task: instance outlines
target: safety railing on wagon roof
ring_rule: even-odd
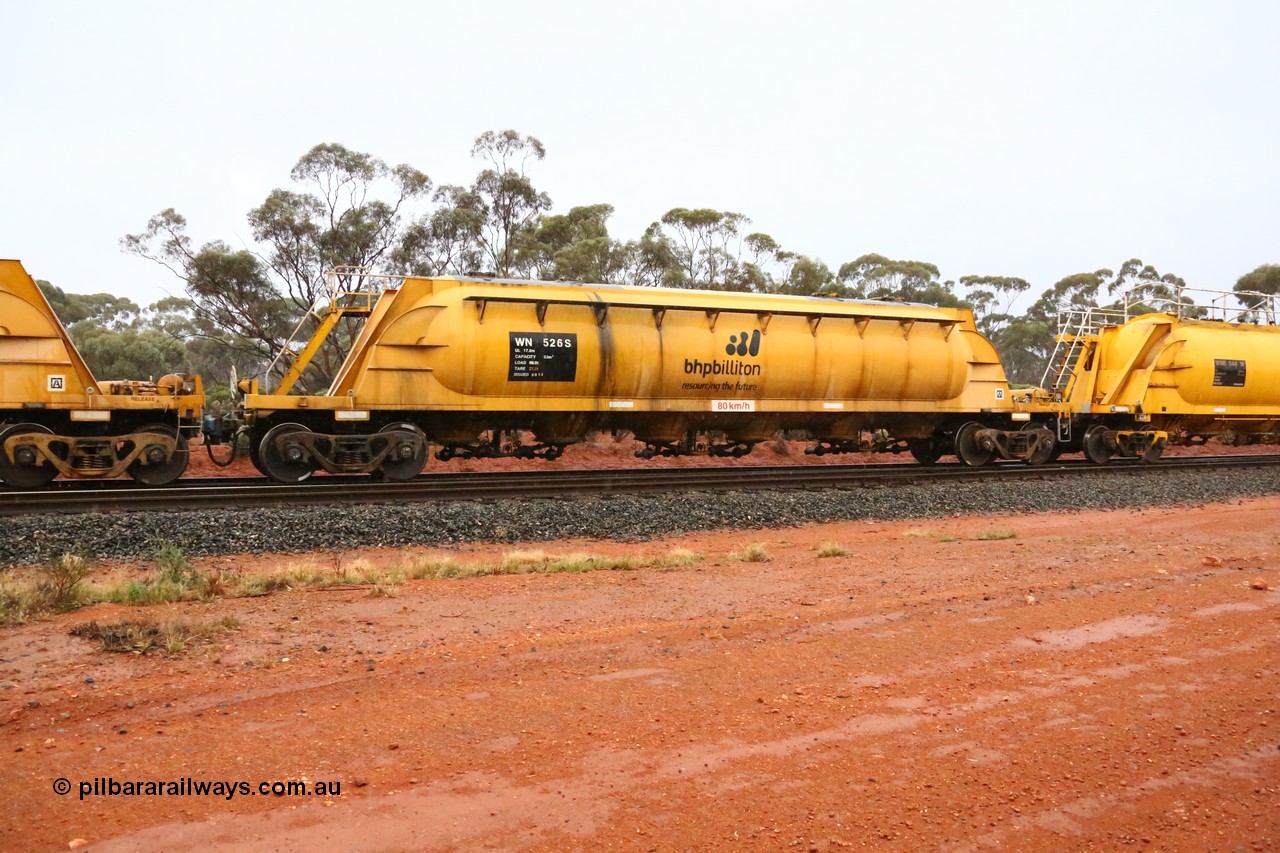
[[[1178,288],[1162,285],[1142,285],[1123,292],[1124,321],[1145,313],[1167,313],[1182,319],[1207,319],[1225,322],[1276,325],[1280,320],[1280,295],[1249,291],[1225,291],[1195,288]]]
[[[337,266],[325,273],[324,284],[307,310],[300,318],[283,346],[264,374],[268,379],[279,369],[281,374],[287,375],[288,367],[297,361],[312,335],[302,333],[310,320],[319,326],[327,314],[340,310],[355,313],[370,313],[374,304],[386,289],[397,288],[404,282],[404,276],[373,273],[367,267],[353,266]]]
[[[325,290],[331,303],[337,303],[343,295],[353,295],[364,298],[370,307],[386,289],[398,288],[403,284],[405,276],[371,272],[369,268],[357,266],[338,266],[325,273]]]

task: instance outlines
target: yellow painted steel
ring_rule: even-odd
[[[920,305],[752,294],[443,277],[410,278],[381,296],[326,396],[247,395],[245,408],[265,412],[283,409],[352,409],[482,412],[708,412],[938,413],[1009,409],[1009,388],[995,349],[977,331],[970,311]]]
[[[376,294],[365,291],[338,294],[320,316],[320,322],[308,341],[298,353],[294,353],[286,346],[279,357],[290,358],[292,362],[273,394],[286,395],[290,393],[339,321],[345,317],[366,316],[372,313]],[[314,312],[308,312],[309,317],[317,316]],[[251,393],[257,393],[255,385]]]
[[[97,389],[94,379],[41,291],[18,260],[0,260],[0,409],[19,409],[35,404],[52,408],[85,408]]]
[[[1234,429],[1248,431],[1268,431],[1280,416],[1280,327],[1184,319],[1165,314],[1147,314],[1122,325],[1104,328],[1078,360],[1068,403],[1074,411],[1088,413],[1132,412],[1152,418],[1155,425],[1174,420],[1181,429],[1195,431],[1231,423]]]
[[[288,395],[329,334],[343,315],[342,310],[333,310],[325,314],[315,332],[289,368],[275,392],[278,395]]]
[[[158,381],[96,381],[42,292],[18,260],[0,260],[0,411],[41,409],[76,412],[169,412],[198,425],[204,400],[200,377],[171,374]]]

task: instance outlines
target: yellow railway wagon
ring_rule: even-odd
[[[995,427],[1012,426],[1015,407],[996,350],[976,329],[971,311],[923,305],[774,295],[456,277],[409,278],[380,293],[335,292],[320,328],[274,393],[264,394],[247,382],[244,406],[255,463],[277,480],[298,481],[318,467],[333,471],[378,471],[397,479],[420,471],[429,441],[442,445],[437,457],[512,455],[553,457],[592,430],[630,430],[647,445],[641,456],[699,451],[738,456],[779,430],[804,430],[819,441],[818,452],[844,452],[874,444],[908,450],[928,462],[951,450],[955,432],[979,414]],[[336,319],[353,313],[365,316],[363,327],[327,393],[319,396],[288,393]],[[532,431],[534,444],[522,444],[512,438],[517,431]]]
[[[98,381],[92,375],[38,286],[18,260],[0,260],[0,482],[26,489],[46,484],[60,474],[74,478],[107,478],[127,473],[144,484],[166,484],[183,474],[189,457],[185,435],[198,434],[204,398],[199,377],[171,374],[156,381]]]
[[[1158,455],[1164,439],[1176,443],[1199,442],[1213,436],[1231,443],[1255,441],[1272,436],[1280,425],[1280,327],[1179,318],[1171,314],[1155,313],[1139,316],[1121,325],[1104,327],[1083,347],[1075,365],[1066,403],[1075,416],[1083,450],[1093,461],[1104,462],[1113,453]]]

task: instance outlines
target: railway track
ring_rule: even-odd
[[[585,495],[776,489],[863,488],[933,481],[971,481],[997,478],[1046,479],[1092,473],[1123,477],[1160,471],[1280,466],[1280,455],[1232,455],[1168,458],[1149,466],[1136,460],[1117,460],[1105,467],[1075,460],[1034,467],[1011,463],[973,469],[954,463],[926,467],[915,463],[881,463],[850,465],[574,470],[423,475],[409,482],[377,482],[365,477],[320,477],[299,485],[271,484],[263,478],[217,478],[184,480],[166,487],[142,487],[128,480],[58,482],[41,491],[0,490],[0,516],[46,513],[76,514],[321,504],[479,500],[507,498],[567,498]]]

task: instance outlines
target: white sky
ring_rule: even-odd
[[[438,183],[469,183],[481,166],[468,155],[474,137],[509,127],[541,138],[549,153],[532,175],[561,213],[578,204],[612,203],[612,235],[631,240],[672,206],[740,211],[789,249],[838,265],[867,252],[935,262],[946,278],[983,273],[1026,277],[1037,293],[1066,274],[1116,266],[1134,255],[1199,287],[1227,288],[1259,264],[1280,262],[1280,2],[665,2],[294,2],[0,1],[0,114],[4,201],[0,208],[0,257],[21,258],[32,274],[73,292],[118,292],[146,305],[182,284],[155,264],[121,253],[117,242],[167,206],[187,216],[192,238],[244,245],[252,238],[244,215],[276,187],[290,186],[288,170],[311,146],[327,141],[422,169]]]

